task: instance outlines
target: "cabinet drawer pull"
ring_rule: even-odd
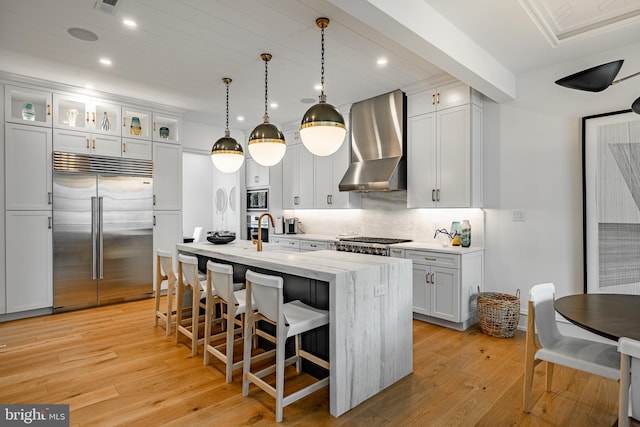
[[[428,261],[436,261],[436,258],[434,257],[425,256],[424,259]]]
[[[392,253],[396,253],[397,254],[401,253],[401,250],[396,249],[392,249]]]
[[[123,153],[126,153],[126,142],[124,142],[122,143],[123,149],[122,148]]]
[[[51,105],[49,104],[47,104],[47,115],[50,116],[51,116]]]
[[[291,242],[293,241],[289,242],[290,245],[295,245],[295,242]]]
[[[310,244],[310,247],[314,247],[314,248],[318,246],[315,244]]]

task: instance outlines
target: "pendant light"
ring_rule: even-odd
[[[251,157],[259,164],[265,166],[272,166],[278,163],[284,156],[286,149],[286,143],[283,133],[274,125],[270,123],[267,109],[268,103],[268,62],[272,59],[272,55],[267,53],[262,53],[261,58],[265,63],[265,107],[264,122],[256,127],[251,133],[248,140],[248,147]]]
[[[604,90],[611,86],[619,83],[633,77],[640,75],[640,71],[622,78],[615,79],[623,64],[624,60],[619,60],[603,64],[584,70],[558,80],[555,83],[561,86],[573,89],[592,92],[599,92]],[[640,96],[632,104],[631,108],[635,113],[640,114]]]
[[[340,113],[335,107],[330,104],[326,103],[326,96],[324,93],[324,30],[329,24],[329,19],[323,17],[316,19],[316,24],[321,30],[321,93],[319,97],[319,103],[308,109],[302,119],[300,127],[300,136],[305,147],[313,154],[319,156],[327,156],[333,154],[340,148],[345,138],[346,130],[343,116]]]
[[[225,77],[221,80],[226,84],[226,124],[224,137],[217,140],[212,147],[211,154],[211,158],[214,165],[218,170],[224,173],[234,173],[242,166],[244,159],[244,153],[242,147],[234,138],[230,137],[229,124],[229,86],[232,80],[231,78]]]

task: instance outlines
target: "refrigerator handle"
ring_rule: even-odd
[[[92,279],[95,280],[96,278],[96,253],[97,247],[96,236],[97,238],[96,231],[96,199],[98,199],[94,196],[95,197],[91,197],[91,237],[92,241],[91,246],[91,255],[92,263],[91,267],[92,275]]]
[[[98,231],[99,241],[98,239],[99,247],[99,279],[103,279],[103,263],[104,259],[103,252],[103,197],[98,197],[98,209],[99,217],[98,219],[99,223],[98,227]]]

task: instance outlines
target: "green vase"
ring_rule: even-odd
[[[140,136],[142,131],[140,119],[135,116],[131,118],[130,132],[131,134],[136,136]]]

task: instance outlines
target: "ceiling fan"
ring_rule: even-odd
[[[610,86],[616,84],[633,77],[640,75],[640,71],[622,78],[614,80],[623,64],[624,60],[615,61],[600,65],[581,71],[558,80],[554,83],[568,88],[593,92],[599,92],[604,90]],[[632,104],[631,108],[635,113],[640,114],[640,96]]]

